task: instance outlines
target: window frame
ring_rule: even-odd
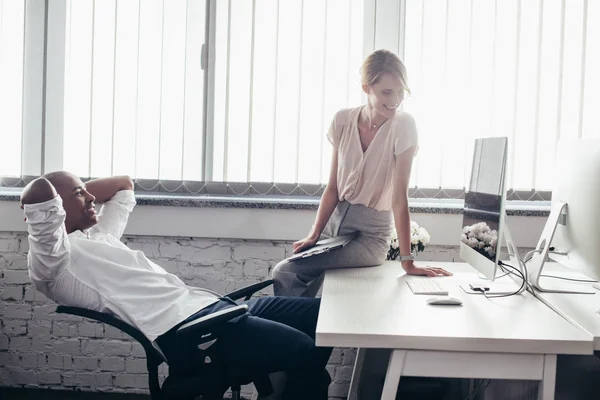
[[[0,187],[20,187],[46,171],[63,169],[63,139],[64,117],[66,28],[67,18],[66,2],[26,1],[25,6],[25,37],[22,146],[27,152],[22,151],[22,176],[18,178],[0,177]],[[320,197],[326,185],[302,184],[285,184],[270,182],[213,182],[215,70],[216,0],[206,0],[207,11],[206,38],[202,51],[202,66],[204,70],[204,102],[203,143],[204,147],[203,180],[195,182],[136,179],[136,190],[142,193],[152,192],[195,195],[270,196],[297,196]],[[375,49],[383,47],[399,49],[400,56],[403,56],[406,1],[364,0],[363,53],[365,57]],[[425,188],[413,187],[408,190],[410,198],[459,199],[464,197],[464,189]],[[550,201],[551,192],[523,191],[508,190],[508,199]],[[397,19],[397,24],[382,24],[381,19]],[[376,29],[376,23],[379,19],[377,26],[385,25],[385,29]]]

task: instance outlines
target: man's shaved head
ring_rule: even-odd
[[[59,191],[59,185],[61,188],[78,181],[80,182],[80,179],[75,175],[69,172],[65,171],[57,171],[51,172],[42,176],[45,178]]]
[[[55,171],[43,175],[43,178],[47,179],[55,188],[62,199],[63,203],[63,207],[66,213],[65,225],[68,233],[78,230],[84,230],[92,226],[98,222],[94,204],[95,197],[88,192],[85,185],[78,176],[66,171]]]

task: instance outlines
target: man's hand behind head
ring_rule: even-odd
[[[55,188],[50,181],[45,178],[41,177],[34,180],[27,185],[24,189],[21,195],[21,208],[23,208],[23,205],[30,204],[35,204],[45,202],[52,199],[57,196],[57,192]]]

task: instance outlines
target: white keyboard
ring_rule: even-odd
[[[415,294],[442,295],[448,295],[448,291],[442,289],[436,282],[436,281],[430,278],[412,278],[406,280],[407,285],[410,287],[411,291]]]

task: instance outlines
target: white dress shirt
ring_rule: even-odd
[[[219,295],[210,291],[188,286],[176,276],[168,272],[147,258],[141,251],[131,250],[120,241],[130,214],[135,205],[134,191],[125,190],[119,192],[103,205],[98,216],[99,223],[86,232],[76,231],[67,235],[64,223],[66,215],[62,205],[62,198],[58,196],[46,202],[24,206],[28,224],[30,250],[28,254],[28,264],[30,279],[37,289],[51,299],[62,305],[81,307],[102,312],[108,312],[136,327],[151,341],[191,315],[217,301]]]

